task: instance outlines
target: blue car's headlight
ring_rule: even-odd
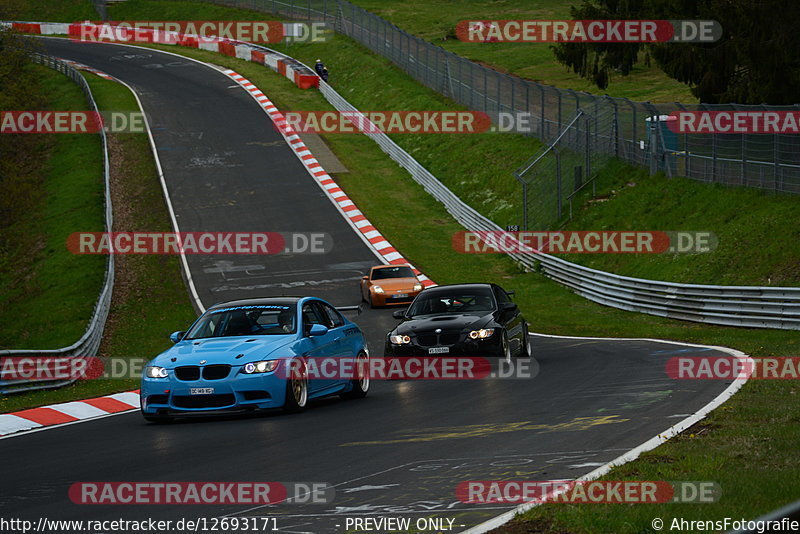
[[[268,361],[263,361],[251,362],[244,365],[242,369],[242,373],[249,374],[264,373],[273,371],[277,367],[279,360],[270,360]]]
[[[144,373],[146,377],[151,378],[166,378],[168,375],[167,369],[162,367],[156,366],[147,366]]]

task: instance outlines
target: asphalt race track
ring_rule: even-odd
[[[721,381],[672,381],[664,371],[667,359],[676,355],[709,354],[711,350],[652,342],[533,337],[538,373],[533,379],[373,382],[369,397],[360,401],[324,400],[299,415],[274,414],[194,420],[172,425],[149,425],[135,412],[0,440],[3,468],[0,489],[0,516],[39,519],[196,518],[229,515],[274,516],[280,532],[343,532],[347,517],[396,516],[453,519],[460,531],[509,509],[510,505],[464,505],[454,496],[457,483],[468,480],[575,478],[637,446],[703,407],[729,384]],[[50,54],[83,63],[122,79],[136,90],[152,122],[153,133],[181,231],[279,231],[326,232],[333,238],[333,250],[325,255],[225,256],[188,256],[188,262],[204,305],[235,298],[288,294],[316,294],[338,305],[359,304],[358,277],[378,260],[319,189],[254,100],[231,80],[212,68],[152,50],[44,39]],[[329,504],[287,504],[255,508],[244,506],[97,506],[73,504],[67,489],[77,481],[246,481],[325,482],[336,486],[336,498]],[[381,354],[384,335],[394,323],[390,310],[369,310],[355,318],[368,335],[374,353]]]

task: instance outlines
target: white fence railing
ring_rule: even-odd
[[[95,356],[98,351],[110,307],[114,280],[114,255],[109,253],[108,257],[104,282],[87,329],[81,338],[70,346],[57,349],[38,350],[26,349],[0,350],[0,358],[6,357],[21,358],[39,358],[43,356],[55,358],[87,358]],[[84,92],[92,111],[99,111],[88,83],[76,69],[66,63],[55,58],[39,54],[33,54],[34,61],[54,69],[66,75],[76,83]],[[74,382],[74,378],[61,379],[21,380],[3,380],[3,376],[0,372],[0,394],[58,387]],[[105,225],[107,231],[111,231],[113,221],[109,182],[109,162],[106,133],[100,129],[103,150],[105,195]]]

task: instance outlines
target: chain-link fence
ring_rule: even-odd
[[[767,190],[800,194],[800,135],[675,134],[667,126],[666,116],[673,111],[686,110],[733,111],[800,110],[800,106],[770,106],[654,104],[596,95],[548,86],[501,73],[463,58],[409,34],[381,18],[345,0],[204,0],[213,3],[264,11],[296,20],[323,21],[334,25],[336,30],[390,60],[421,83],[474,110],[484,111],[496,119],[500,113],[529,113],[534,119],[531,135],[550,145],[581,109],[597,117],[607,113],[614,118],[603,128],[594,129],[590,135],[606,140],[596,146],[629,163],[648,167],[652,172],[663,171],[669,176],[684,176],[706,182],[755,187]],[[493,46],[487,43],[474,46]]]
[[[606,131],[614,117],[605,110],[597,117],[580,109],[553,141],[518,168],[514,174],[522,186],[523,202],[522,230],[549,230],[571,218],[573,202],[582,194],[595,193],[595,177],[610,159],[612,137],[593,135],[598,131]]]

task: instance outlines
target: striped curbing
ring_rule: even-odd
[[[91,399],[82,400],[29,409],[7,414],[0,414],[0,439],[14,433],[38,429],[46,427],[73,423],[125,412],[139,408],[139,391],[135,390]]]
[[[425,288],[437,285],[412,265],[389,242],[370,222],[332,178],[326,172],[306,146],[300,137],[287,121],[284,116],[262,91],[251,82],[233,70],[226,69],[221,71],[228,76],[251,94],[251,95],[266,112],[289,145],[303,164],[309,173],[352,226],[357,231],[372,250],[386,264],[409,264]]]

